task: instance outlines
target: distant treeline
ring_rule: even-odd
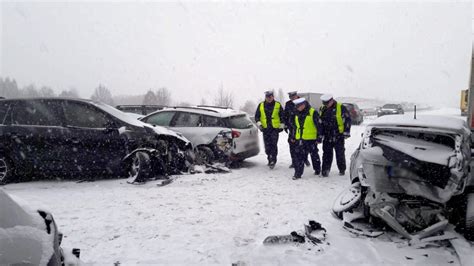
[[[234,103],[234,96],[232,92],[225,90],[223,85],[221,84],[214,94],[210,97],[205,97],[201,98],[199,103],[192,103],[181,101],[177,102],[173,102],[171,90],[165,87],[157,89],[149,89],[145,94],[133,95],[125,95],[113,96],[110,89],[100,83],[95,89],[90,99],[102,102],[111,105],[139,104],[152,105],[175,106],[189,106],[194,104],[222,106],[223,107],[233,107]],[[50,87],[46,86],[37,87],[36,85],[31,84],[21,88],[17,84],[16,80],[9,77],[4,78],[0,77],[0,96],[7,98],[47,97],[59,97],[80,98],[79,92],[74,88],[63,90],[57,93]],[[254,111],[256,104],[251,101],[247,101],[241,109],[250,113]],[[207,103],[209,99],[212,103]]]

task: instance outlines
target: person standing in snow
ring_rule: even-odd
[[[294,163],[295,173],[292,180],[300,179],[304,171],[304,165],[309,153],[310,154],[315,175],[319,175],[321,170],[320,159],[318,152],[317,144],[321,143],[321,138],[319,137],[318,130],[320,126],[320,122],[318,112],[313,108],[309,104],[304,98],[298,98],[293,101],[296,107],[296,114],[293,116],[295,128],[294,138],[291,140],[295,146],[295,158]]]
[[[274,100],[274,95],[273,91],[265,91],[265,101],[261,102],[258,106],[255,115],[255,120],[259,129],[263,133],[263,137],[265,149],[265,153],[267,154],[268,166],[273,169],[277,161],[278,149],[277,144],[278,146],[279,133],[282,132],[285,127],[283,116],[284,112],[283,108],[279,102]]]
[[[350,115],[345,106],[335,100],[331,94],[325,94],[320,97],[323,104],[320,109],[320,116],[322,128],[321,133],[323,140],[323,149],[322,176],[327,177],[331,169],[333,158],[333,150],[335,150],[338,169],[341,176],[345,175],[346,166],[345,153],[345,139],[350,137],[351,120]]]
[[[285,104],[284,112],[285,130],[288,134],[288,138],[289,148],[291,159],[291,164],[288,168],[294,168],[295,152],[296,147],[294,140],[295,129],[294,116],[295,116],[297,111],[295,105],[293,101],[299,98],[300,98],[296,91],[293,91],[288,93],[289,99]],[[307,160],[306,158],[305,163],[307,167],[310,164],[308,159]]]

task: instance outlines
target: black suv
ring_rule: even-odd
[[[108,105],[90,100],[51,98],[36,98],[32,99],[0,99],[0,183],[11,181],[21,181],[25,177],[45,176],[50,177],[80,177],[90,178],[110,176],[121,177],[147,178],[153,175],[165,175],[184,170],[189,164],[185,161],[192,156],[192,144],[185,138],[163,127],[149,125],[131,118],[122,112]]]

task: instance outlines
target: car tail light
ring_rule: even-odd
[[[241,132],[234,130],[232,130],[232,138],[239,138],[241,134]]]

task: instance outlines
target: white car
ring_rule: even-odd
[[[223,161],[242,161],[247,158],[255,156],[259,153],[259,144],[257,127],[253,124],[248,115],[244,112],[235,110],[228,108],[204,106],[197,106],[193,107],[172,107],[161,110],[148,115],[140,120],[149,124],[166,127],[181,134],[191,141],[196,150],[196,159],[198,164],[201,162],[208,163],[216,160]]]
[[[61,247],[62,236],[57,227],[52,215],[48,212],[41,210],[34,210],[27,206],[22,206],[15,201],[2,189],[0,189],[0,265],[43,265],[54,266],[67,265],[74,266],[84,264],[79,260],[80,253],[79,249],[66,250]]]
[[[450,117],[436,116],[418,116],[415,120],[412,116],[394,115],[380,117],[368,125],[360,145],[351,157],[350,174],[351,186],[340,194],[334,203],[332,210],[335,215],[347,222],[345,214],[354,217],[358,208],[362,216],[370,220],[381,220],[409,240],[425,238],[445,229],[448,222],[457,225],[457,229],[465,235],[467,239],[474,240],[474,179],[471,175],[471,133],[464,120]]]

